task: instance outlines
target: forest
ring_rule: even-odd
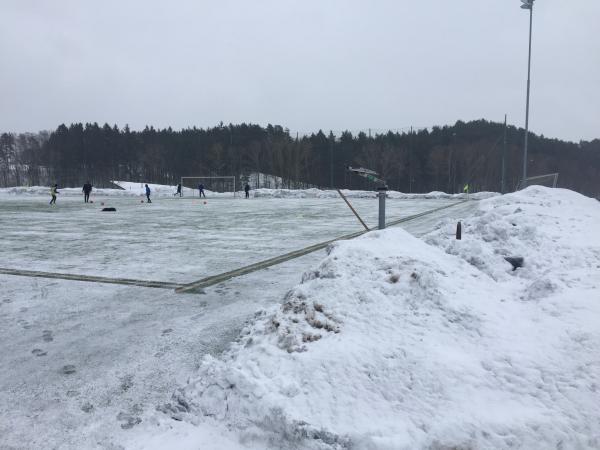
[[[95,123],[60,125],[56,130],[36,133],[1,133],[0,138],[0,187],[57,184],[61,187],[78,187],[88,180],[96,187],[109,187],[112,179],[176,185],[181,176],[235,176],[242,181],[251,173],[258,172],[282,177],[284,187],[294,188],[305,187],[369,189],[374,188],[368,181],[349,174],[346,166],[359,166],[374,170],[385,179],[390,189],[406,192],[446,191],[450,193],[461,192],[466,183],[472,191],[514,191],[522,175],[524,129],[484,120],[467,122],[459,121],[450,126],[382,133],[317,132],[298,136],[279,125],[223,124],[210,128],[158,129],[148,126],[140,131]],[[600,196],[600,140],[568,142],[529,133],[528,176],[559,172],[558,186],[593,196]],[[503,164],[505,168],[504,190],[502,180]]]

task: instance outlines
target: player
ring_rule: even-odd
[[[249,198],[249,195],[250,187],[248,183],[247,182],[244,189],[245,191],[245,198]]]
[[[89,202],[89,197],[92,190],[92,186],[88,180],[83,186],[82,191],[84,194],[84,202],[87,203]]]
[[[57,191],[58,185],[56,184],[50,188],[50,193],[52,197],[51,200],[49,204],[52,205],[54,204],[55,206],[56,202],[57,195],[59,192]]]
[[[183,185],[179,184],[177,186],[177,191],[174,195],[173,193],[174,196],[180,195],[178,196],[182,197],[182,186]]]
[[[203,195],[206,199],[206,196],[204,192],[204,186],[201,182],[198,186],[199,192],[199,197],[201,198]]]
[[[145,190],[147,199],[147,203],[152,203],[150,198],[151,192],[150,188],[149,188],[148,184],[145,184]]]

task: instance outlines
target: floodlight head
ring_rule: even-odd
[[[521,0],[522,3],[521,8],[524,9],[532,9],[534,0]]]

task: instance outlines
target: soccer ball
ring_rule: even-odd
[[[101,206],[104,206],[104,202],[101,202]]]
[[[141,200],[141,203],[144,203],[144,200]]]
[[[202,203],[207,204],[207,202],[205,201]]]
[[[90,203],[94,203],[93,200],[90,200]]]

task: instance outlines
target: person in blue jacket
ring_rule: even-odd
[[[199,197],[201,198],[203,195],[206,199],[206,196],[204,192],[204,186],[201,182],[198,186],[199,192]]]
[[[151,196],[151,191],[148,185],[149,184],[145,184],[145,190],[147,199],[147,203],[151,203],[150,194]]]

